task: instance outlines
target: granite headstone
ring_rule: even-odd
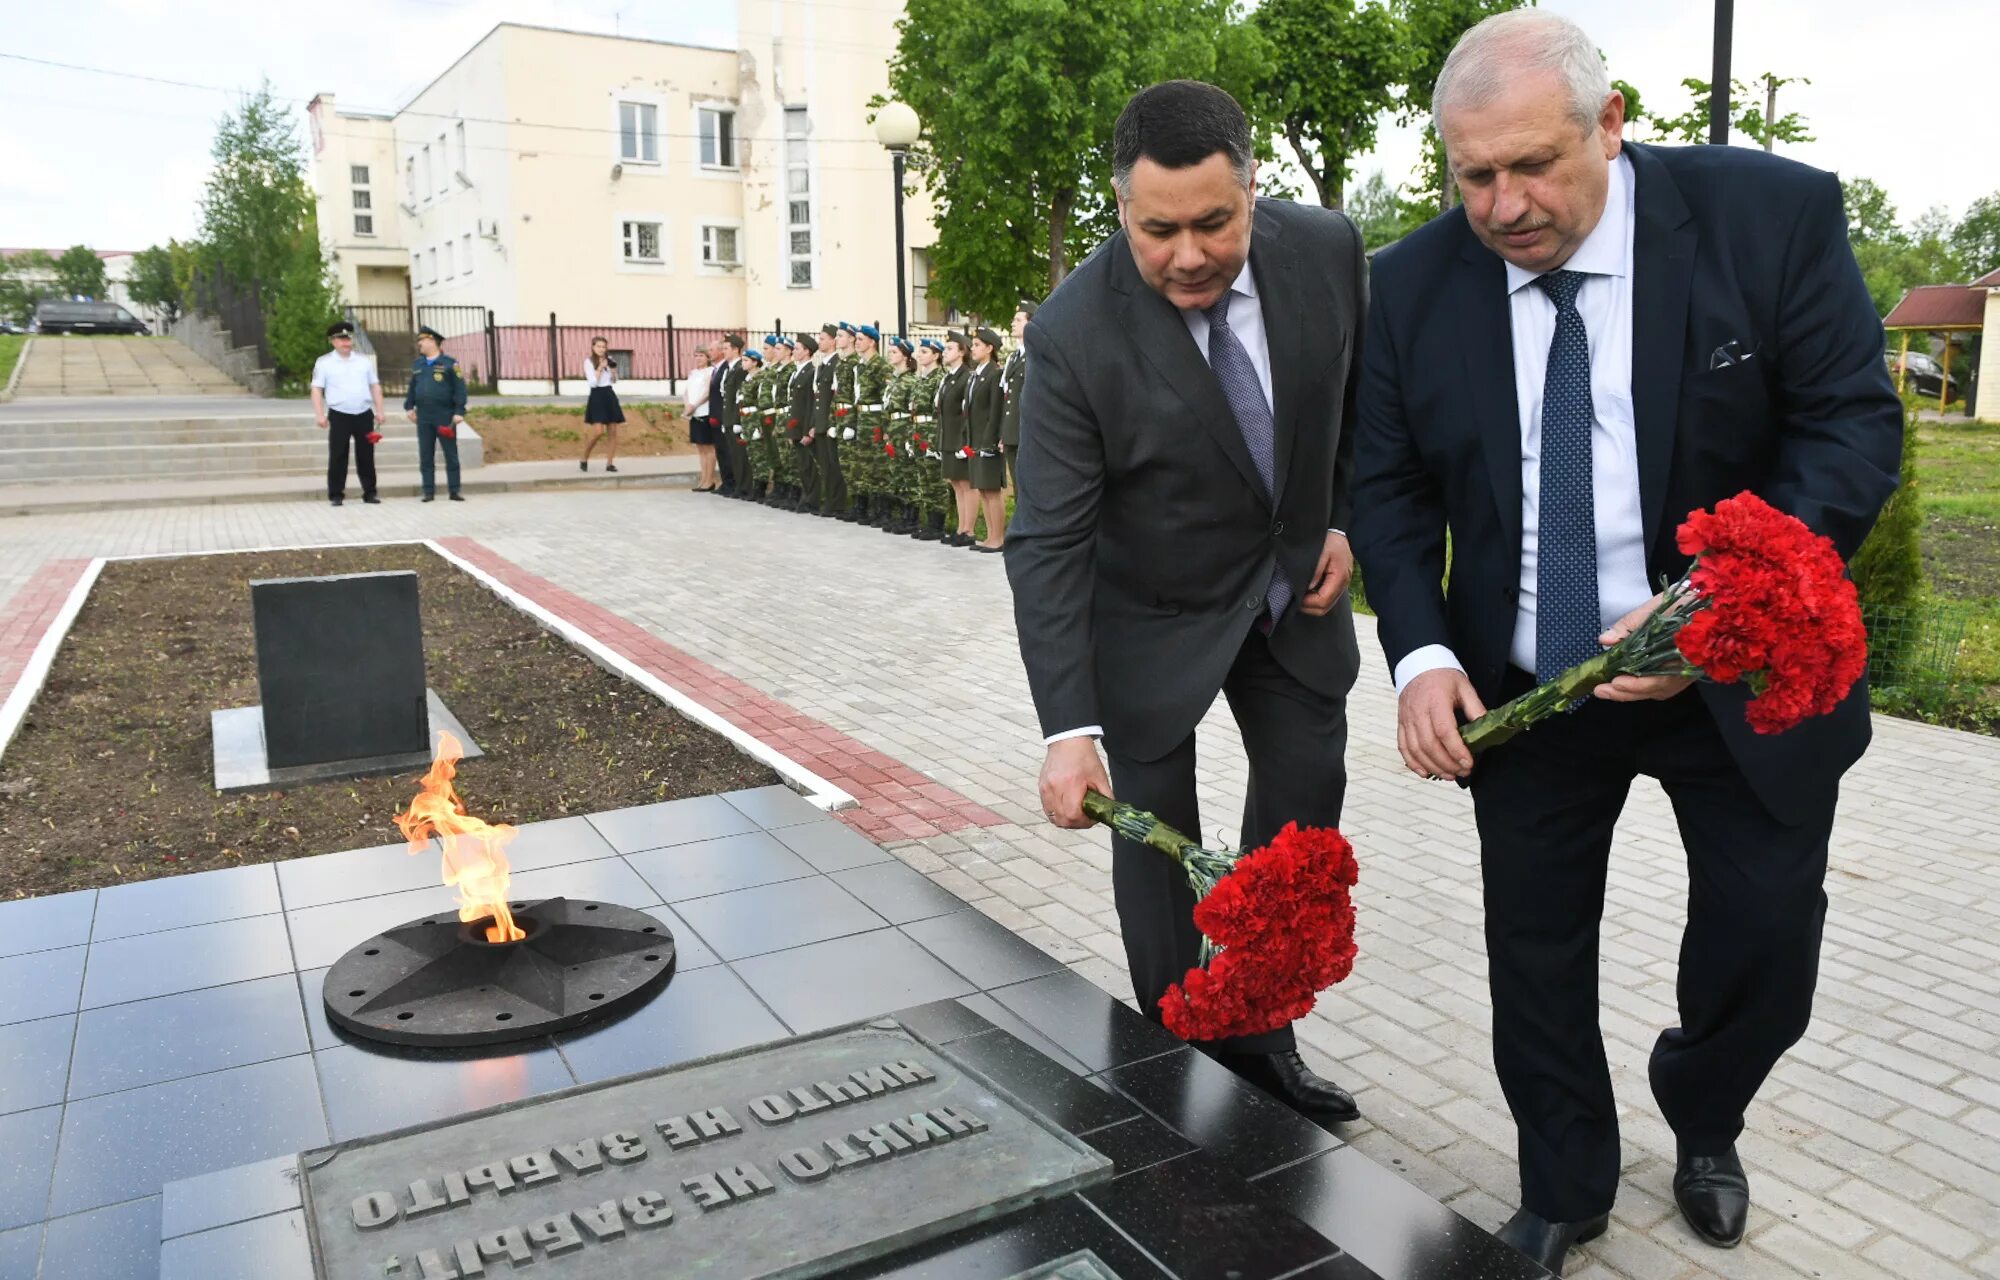
[[[266,759],[271,768],[427,752],[429,727],[417,574],[411,570],[252,581],[251,586]]]

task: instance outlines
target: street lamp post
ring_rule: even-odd
[[[906,334],[908,330],[905,233],[903,208],[906,153],[920,136],[920,123],[914,110],[904,103],[892,101],[882,107],[874,121],[878,141],[891,153],[894,184],[894,208],[897,308],[897,334]]]
[[[1709,142],[1713,145],[1726,145],[1729,139],[1730,115],[1733,0],[1715,0]]]

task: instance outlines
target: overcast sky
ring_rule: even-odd
[[[726,46],[734,42],[733,0],[371,0],[308,4],[279,0],[68,0],[60,4],[7,0],[0,52],[221,88],[190,88],[0,59],[0,245],[136,248],[193,233],[215,119],[264,77],[300,107],[317,91],[334,91],[345,106],[396,107],[502,19]],[[1972,198],[2000,189],[2000,118],[1984,85],[1991,53],[2000,47],[2000,5],[1990,0],[1933,0],[1914,6],[1871,0],[1737,0],[1735,71],[1745,81],[1766,70],[1813,80],[1784,90],[1779,109],[1803,112],[1819,142],[1782,148],[1784,155],[1882,183],[1906,219],[1937,203],[1959,214]],[[1679,79],[1709,74],[1711,0],[1546,0],[1545,6],[1581,21],[1606,52],[1613,75],[1635,84],[1650,106],[1679,111],[1687,100]],[[1391,127],[1356,177],[1381,167],[1393,184],[1406,181],[1419,155],[1417,130]],[[830,11],[853,13],[835,0],[822,0]]]

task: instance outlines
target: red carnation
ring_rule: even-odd
[[[1676,532],[1677,547],[1694,562],[1643,622],[1616,645],[1464,727],[1461,736],[1474,751],[1494,746],[1540,720],[1559,714],[1596,687],[1621,675],[1689,677],[1725,684],[1743,682],[1754,691],[1745,716],[1756,733],[1780,733],[1811,717],[1829,713],[1846,697],[1867,666],[1866,636],[1856,590],[1830,540],[1748,491],[1690,514]]]
[[[886,455],[892,458],[896,456],[896,448],[895,443],[891,442],[885,445],[885,449]]]
[[[834,411],[836,417],[844,417],[848,415],[850,409],[846,406],[837,406]]]
[[[366,434],[367,441],[372,445],[379,444],[383,437],[381,432],[377,431],[371,431]]]
[[[962,457],[970,459],[976,456],[976,450],[969,445],[964,447],[959,451]]]
[[[446,424],[438,427],[437,432],[438,436],[445,438],[455,438],[455,425]]]

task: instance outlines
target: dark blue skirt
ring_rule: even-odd
[[[696,445],[714,445],[718,439],[713,418],[706,416],[694,416],[689,421],[689,442]]]
[[[615,390],[608,385],[589,389],[585,415],[585,423],[610,425],[621,424],[625,421]]]

